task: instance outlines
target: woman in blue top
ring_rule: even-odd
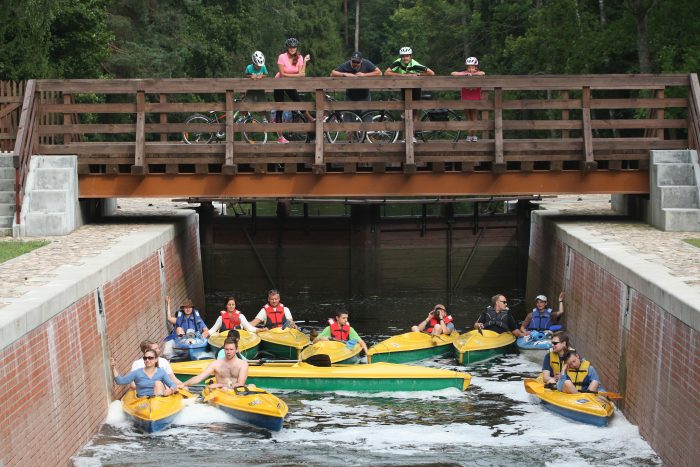
[[[125,385],[134,382],[136,386],[137,397],[162,396],[167,396],[172,394],[177,391],[177,387],[163,369],[158,367],[158,356],[155,351],[150,349],[144,352],[143,357],[145,367],[130,372],[125,375],[120,376],[116,368],[116,362],[112,357],[111,362],[111,366],[115,383]]]

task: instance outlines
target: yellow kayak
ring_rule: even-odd
[[[292,328],[283,329],[281,328],[274,328],[267,331],[259,331],[257,334],[261,341],[260,349],[280,358],[291,359],[298,359],[300,354],[301,350],[310,344],[309,337],[297,330]]]
[[[525,390],[536,397],[549,409],[556,413],[576,421],[599,426],[606,426],[614,413],[614,406],[608,398],[598,393],[585,393],[569,394],[553,389],[545,388],[540,376],[538,379],[524,379]]]
[[[259,345],[261,341],[260,337],[256,333],[252,333],[241,329],[238,332],[240,336],[238,347],[239,352],[247,359],[254,358],[257,354]],[[220,333],[218,333],[209,337],[208,341],[215,355],[223,347],[225,339],[227,338],[229,331],[227,330]]]
[[[368,349],[368,363],[384,362],[397,363],[405,363],[450,354],[453,350],[452,343],[459,338],[459,333],[455,331],[448,335],[432,336],[426,333],[420,332],[410,332],[391,337],[374,345]]]
[[[305,360],[314,355],[324,354],[329,356],[332,364],[351,364],[359,362],[359,355],[362,349],[358,342],[352,349],[348,348],[345,342],[333,341],[319,341],[305,348],[301,353],[300,359]]]
[[[138,429],[147,433],[153,433],[167,428],[184,406],[183,397],[179,392],[169,396],[137,397],[135,390],[131,389],[122,397],[122,409]]]
[[[454,341],[453,345],[457,354],[459,363],[464,365],[473,363],[498,355],[505,353],[514,343],[516,339],[510,332],[499,333],[487,330],[480,331],[473,330],[459,336],[460,337]]]
[[[354,391],[373,392],[396,391],[430,391],[454,387],[465,391],[471,380],[470,373],[401,364],[379,363],[363,365],[339,365],[320,367],[301,362],[275,363],[263,363],[258,366],[250,363],[247,382],[268,389],[280,389],[322,391]],[[177,377],[183,380],[200,373],[212,360],[201,360],[174,363],[170,364]]]
[[[251,385],[230,389],[214,388],[206,387],[202,393],[203,399],[239,420],[272,431],[280,431],[288,411],[288,405],[276,396]]]

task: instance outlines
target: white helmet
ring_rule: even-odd
[[[412,55],[412,49],[409,47],[402,47],[399,51],[399,55]]]
[[[252,55],[252,60],[255,65],[259,66],[263,66],[265,63],[265,59],[264,54],[260,51],[255,51]]]
[[[474,66],[478,66],[479,63],[477,58],[475,57],[468,57],[465,62],[465,65],[468,66],[472,65]]]

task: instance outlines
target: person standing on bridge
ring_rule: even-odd
[[[484,76],[486,73],[478,69],[479,63],[477,57],[468,57],[465,62],[466,69],[462,71],[455,71],[451,72],[451,76],[465,76],[469,77],[478,76]],[[463,87],[461,90],[461,100],[481,100],[481,88],[469,88]],[[476,109],[465,109],[465,119],[468,121],[476,121]],[[475,130],[470,129],[467,138],[467,142],[477,142],[478,140]]]
[[[375,64],[368,60],[363,58],[362,54],[358,51],[354,51],[351,55],[350,59],[339,66],[331,72],[330,77],[345,77],[358,78],[382,76],[382,72]],[[346,89],[346,99],[352,101],[371,101],[371,95],[369,89]]]
[[[260,51],[256,51],[251,55],[252,63],[248,64],[244,72],[245,77],[253,80],[257,80],[269,77],[269,74],[265,64],[265,55]],[[264,90],[260,89],[261,90],[248,90],[245,95],[245,100],[253,102],[268,102]]]
[[[308,54],[302,58],[298,48],[300,43],[297,39],[292,37],[287,39],[285,43],[286,51],[279,55],[277,62],[278,72],[274,78],[287,78],[304,77],[306,74],[306,65],[311,59],[310,55]],[[274,98],[275,102],[284,102],[285,93],[293,102],[300,102],[301,100],[297,89],[274,89]],[[278,123],[282,122],[283,111],[277,109],[275,117],[275,121]],[[289,142],[283,135],[279,134],[278,143],[287,143]],[[315,119],[307,112],[305,114],[309,122]]]
[[[400,57],[393,62],[385,71],[385,76],[411,77],[430,76],[435,76],[434,71],[413,59],[413,53],[412,48],[407,46],[400,48],[399,53]],[[411,90],[413,101],[417,101],[421,100],[421,88],[414,88]],[[417,122],[419,118],[419,112],[414,108],[413,115],[413,121]],[[404,100],[408,89],[403,90]],[[414,136],[413,141],[417,142]]]
[[[277,290],[273,289],[268,292],[267,304],[263,306],[254,319],[250,323],[251,326],[257,326],[262,323],[264,327],[258,330],[258,331],[276,327],[285,328],[290,327],[298,330],[298,326],[294,323],[291,312],[287,307],[280,303],[280,295]]]
[[[480,316],[474,325],[474,329],[484,329],[493,331],[499,333],[510,332],[517,337],[521,336],[522,334],[508,308],[506,297],[502,294],[496,294],[491,299],[491,304]]]

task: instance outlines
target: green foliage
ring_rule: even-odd
[[[639,44],[648,44],[650,65],[653,72],[696,72],[700,64],[700,30],[696,26],[700,2],[693,0],[369,0],[0,0],[0,79],[52,78],[232,77],[241,76],[255,49],[265,53],[269,70],[276,72],[276,57],[283,51],[285,38],[296,37],[301,41],[300,52],[313,55],[306,72],[311,76],[326,76],[354,50],[355,5],[360,2],[359,49],[382,69],[395,59],[399,48],[408,44],[415,50],[415,58],[440,74],[463,68],[464,58],[475,54],[488,74],[575,73],[635,73],[640,69]],[[646,35],[638,33],[643,27],[640,11],[647,12]]]

